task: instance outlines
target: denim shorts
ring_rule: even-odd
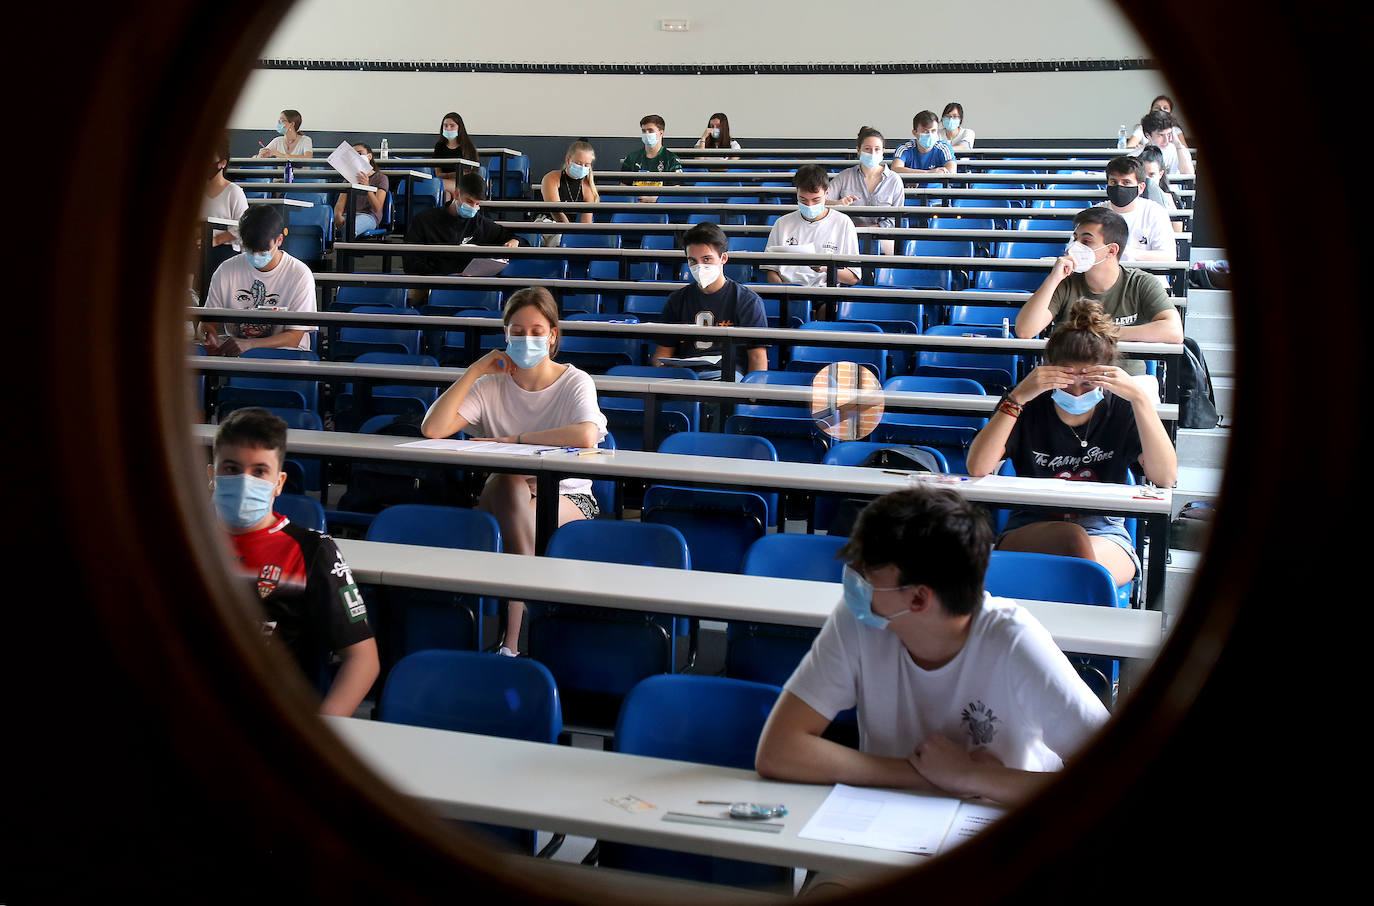
[[[1074,516],[1068,519],[1055,519],[1046,515],[1022,511],[1017,511],[1012,513],[1001,533],[997,536],[994,547],[1000,544],[1009,532],[1033,523],[1048,521],[1068,521],[1078,524],[1091,536],[1108,538],[1126,551],[1135,567],[1137,577],[1141,576],[1141,563],[1129,532],[1125,529],[1125,517],[1094,514]]]

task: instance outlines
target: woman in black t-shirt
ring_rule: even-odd
[[[1096,301],[1084,298],[1073,303],[1068,318],[1055,329],[1045,347],[1046,364],[1036,368],[1003,398],[992,418],[972,442],[967,457],[968,473],[976,478],[993,472],[1002,458],[1010,458],[1018,476],[1124,483],[1129,466],[1138,460],[1151,483],[1172,488],[1177,474],[1177,454],[1145,390],[1115,364],[1118,329]],[[997,541],[997,548],[1081,557],[1096,560],[1108,568],[1118,586],[1131,581],[1141,567],[1122,517],[1014,511]]]
[[[434,146],[434,157],[439,158],[461,158],[473,161],[479,161],[477,150],[467,131],[462,117],[457,112],[449,112],[442,118],[440,136]],[[444,204],[455,198],[457,178],[466,172],[475,172],[476,168],[464,165],[452,164],[436,165],[436,172],[444,186]]]

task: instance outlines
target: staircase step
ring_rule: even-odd
[[[1216,405],[1219,412],[1229,425],[1234,413],[1234,399],[1235,381],[1233,377],[1212,375],[1212,382]]]
[[[1235,356],[1234,344],[1229,343],[1198,342],[1211,375],[1234,376]]]
[[[1192,466],[1180,465],[1178,472],[1178,483],[1173,492],[1173,517],[1187,504],[1196,501],[1215,502],[1219,492],[1223,471],[1220,467]]]
[[[1229,255],[1226,249],[1221,248],[1201,247],[1194,247],[1190,248],[1190,261],[1198,261],[1229,260]]]
[[[1231,291],[1227,290],[1207,290],[1190,287],[1188,291],[1188,320],[1190,327],[1193,315],[1224,315],[1229,316],[1233,314]]]
[[[1233,336],[1232,317],[1228,314],[1200,314],[1190,310],[1186,323],[1185,334],[1200,343],[1209,343],[1233,345]]]
[[[1177,549],[1170,549],[1170,561],[1166,567],[1166,571],[1163,609],[1167,616],[1167,626],[1171,627],[1177,624],[1178,616],[1183,608],[1191,591],[1194,576],[1201,562],[1202,554],[1194,551]]]
[[[1224,463],[1230,432],[1228,428],[1204,429],[1184,429],[1178,431],[1176,447],[1180,466],[1199,466],[1219,469]]]

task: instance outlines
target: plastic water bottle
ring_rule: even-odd
[[[381,159],[385,160],[389,159],[389,146],[388,139],[384,137],[381,143]]]
[[[1119,127],[1118,136],[1118,142],[1117,146],[1118,150],[1125,150],[1127,146],[1127,128],[1125,124],[1121,124]]]
[[[293,167],[291,161],[288,159],[285,163],[283,182],[286,183],[293,183]]]
[[[1009,318],[1005,317],[1002,320],[1002,334],[1003,338],[1010,338],[1011,335]]]

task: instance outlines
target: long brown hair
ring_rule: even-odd
[[[1082,297],[1071,304],[1068,316],[1055,327],[1045,346],[1045,358],[1050,364],[1090,363],[1097,364],[1111,364],[1116,362],[1119,328],[1098,301]]]
[[[728,117],[723,113],[717,112],[708,117],[708,126],[711,119],[719,119],[721,132],[718,138],[713,135],[706,138],[704,148],[730,148],[732,141]]]
[[[436,154],[440,146],[447,148],[447,140],[442,136],[443,120],[452,119],[457,125],[457,136],[455,140],[458,144],[459,156],[472,161],[479,161],[477,149],[469,135],[462,117],[456,112],[450,111],[441,119],[439,140],[436,144]],[[465,172],[474,168],[458,165],[459,172]]]

